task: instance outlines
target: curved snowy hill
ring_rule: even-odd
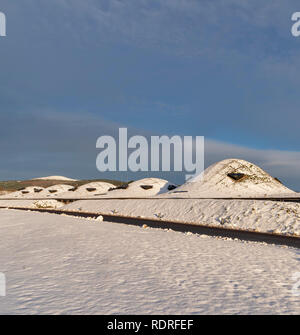
[[[57,185],[54,185],[47,188],[41,191],[38,197],[42,198],[45,197],[54,197],[58,195],[68,191],[69,190],[73,188],[71,185],[61,184]]]
[[[121,187],[116,188],[108,192],[106,196],[109,197],[142,197],[153,196],[167,192],[172,188],[176,187],[175,185],[171,184],[166,180],[157,178],[143,178],[145,179],[138,180],[131,183],[127,186],[123,188]]]
[[[98,196],[102,195],[108,192],[108,190],[116,187],[116,186],[110,183],[104,182],[90,182],[90,183],[79,186],[81,187],[76,188],[72,188],[67,191],[67,192],[59,194],[59,197],[64,198],[82,198]]]
[[[282,184],[279,180],[274,178],[256,165],[246,161],[238,159],[227,159],[212,165],[205,170],[203,174],[195,177],[174,191],[167,193],[174,195],[201,196],[210,197],[248,197],[265,196],[287,194],[291,194],[296,193]]]

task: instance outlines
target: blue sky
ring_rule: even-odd
[[[204,0],[200,1],[184,0],[129,1],[113,0],[26,0],[0,0],[0,10],[7,16],[7,37],[0,39],[0,150],[1,154],[0,179],[29,178],[49,174],[63,174],[79,178],[125,177],[114,174],[101,174],[97,172],[95,162],[97,153],[95,146],[97,137],[106,134],[114,134],[120,125],[128,127],[134,133],[206,136],[206,165],[227,157],[237,157],[253,161],[294,188],[300,189],[299,105],[300,38],[291,36],[291,13],[300,10],[299,1],[289,0]],[[181,176],[169,175],[170,179],[181,181]]]

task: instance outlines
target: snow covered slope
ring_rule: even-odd
[[[79,210],[89,212],[108,214],[117,214],[136,217],[140,216],[145,218],[178,221],[196,224],[204,224],[210,226],[225,227],[239,229],[251,230],[261,232],[271,232],[283,234],[300,236],[300,204],[284,202],[256,200],[223,200],[219,199],[215,200],[201,199],[125,199],[119,200],[111,199],[107,200],[83,200],[74,202],[64,206],[62,209],[69,210]]]
[[[294,192],[283,185],[281,182],[274,178],[257,166],[247,161],[236,159],[227,159],[212,165],[205,170],[203,174],[197,176],[180,187],[173,192],[169,192],[168,195],[177,195],[190,197],[194,196],[209,197],[250,197],[269,196],[274,194],[278,195],[283,194],[293,194]]]
[[[300,314],[300,296],[295,295],[300,291],[291,290],[296,283],[294,275],[299,269],[299,250],[253,243],[211,238],[204,235],[185,234],[157,229],[145,229],[124,225],[45,214],[0,210],[0,232],[1,236],[0,253],[0,271],[6,275],[7,283],[7,297],[0,297],[0,314],[219,314]]]

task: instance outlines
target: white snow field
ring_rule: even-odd
[[[235,240],[211,238],[203,235],[179,233],[168,230],[145,228],[49,214],[22,212],[10,210],[0,210],[0,271],[6,275],[6,297],[0,296],[0,314],[300,314],[300,291],[295,280],[295,273],[300,271],[300,252],[296,249]]]
[[[0,198],[0,207],[16,207],[35,208],[47,208],[58,209],[64,207],[64,203],[58,201],[54,199],[50,199],[44,198],[46,199],[38,200],[23,199],[9,200],[1,200]]]

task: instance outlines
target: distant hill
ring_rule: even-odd
[[[46,177],[42,177],[31,179],[34,180],[53,180],[58,181],[56,180],[63,181],[78,181],[75,179],[73,179],[62,176],[50,176]]]

